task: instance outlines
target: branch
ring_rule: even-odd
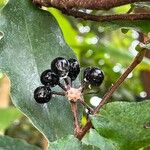
[[[98,16],[85,13],[77,11],[72,10],[70,9],[66,9],[68,10],[62,9],[64,10],[61,10],[64,14],[73,16],[77,18],[80,18],[86,20],[99,21],[104,22],[102,21],[107,21],[122,20],[126,20],[130,21],[139,20],[150,20],[150,13],[145,13],[129,14],[116,14],[112,15]]]
[[[96,108],[94,112],[94,115],[98,113],[101,107],[106,103],[107,103],[110,98],[113,94],[119,87],[122,83],[127,77],[135,68],[142,60],[145,55],[146,49],[144,49],[140,51],[137,55],[133,61],[128,67],[125,71],[119,78],[110,88],[106,93],[103,98],[99,105]],[[92,124],[90,120],[89,120],[83,128],[82,127],[82,132],[79,132],[81,133],[77,135],[77,137],[80,141],[83,137],[92,126]]]
[[[119,6],[127,4],[130,4],[136,2],[146,2],[146,1],[150,2],[150,0],[33,0],[34,3],[39,5],[41,6],[50,7],[54,7],[60,9],[58,8],[64,9],[68,9],[75,8],[79,9],[81,8],[92,9],[99,10],[101,9],[106,10]]]
[[[77,115],[78,117],[77,112],[77,103],[76,102],[72,102],[71,100],[70,105],[71,103],[71,109],[73,114],[74,124],[74,135],[78,136],[76,135],[80,134],[80,127],[78,122],[78,118]]]

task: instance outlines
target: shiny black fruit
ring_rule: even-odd
[[[42,103],[40,104],[45,103],[49,102],[52,96],[51,89],[49,87],[43,86],[39,86],[41,87],[36,88],[34,92],[34,99],[35,99],[37,103]]]
[[[49,69],[50,70],[46,70],[41,74],[41,78],[39,79],[41,79],[41,83],[44,85],[48,85],[52,87],[56,86],[57,84],[58,86],[59,80],[59,76],[57,75]]]
[[[69,73],[68,75],[71,79],[73,81],[76,79],[80,71],[80,66],[77,60],[72,58],[68,60],[70,64]]]
[[[62,57],[58,57],[54,59],[51,63],[51,70],[60,77],[67,77],[67,74],[68,76],[70,66],[69,61]]]
[[[98,68],[94,67],[89,67],[85,69],[84,74],[84,81],[88,83],[89,84],[93,85],[94,86],[100,86],[104,79],[104,75],[103,71]]]

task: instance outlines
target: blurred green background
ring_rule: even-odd
[[[136,48],[138,41],[138,32],[132,29],[129,30],[125,28],[117,29],[119,26],[111,22],[107,23],[98,23],[76,19],[72,17],[65,16],[59,11],[53,8],[48,9],[54,16],[57,20],[61,28],[64,35],[65,40],[75,53],[80,63],[82,69],[88,66],[96,66],[100,68],[104,71],[105,75],[105,79],[102,85],[98,88],[92,87],[95,90],[87,89],[86,93],[93,92],[93,94],[84,94],[87,103],[92,107],[96,107],[102,97],[108,89],[117,79],[124,71],[125,69],[133,59],[137,53]],[[32,144],[38,145],[40,147],[44,147],[47,143],[44,137],[34,127],[27,118],[12,105],[9,96],[10,85],[9,80],[0,70],[0,133],[14,137],[25,139],[27,141]],[[136,101],[138,102],[150,98],[150,59],[150,52],[148,52],[145,57],[143,62],[130,74],[124,83],[113,95],[110,101]],[[130,8],[130,5],[124,5],[126,6],[115,8],[108,12],[104,11],[100,11],[82,10],[88,13],[99,14],[107,14],[127,12]],[[0,1],[0,9],[4,5],[3,1]],[[85,123],[84,116],[82,123]]]

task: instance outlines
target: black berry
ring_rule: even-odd
[[[51,89],[49,87],[43,86],[39,86],[41,87],[36,88],[34,92],[34,99],[35,99],[37,103],[45,103],[49,102],[52,96]]]
[[[46,70],[41,74],[41,78],[39,79],[41,79],[41,83],[44,85],[48,85],[52,87],[56,86],[57,84],[58,86],[59,80],[59,76],[57,75],[49,69],[50,70]]]
[[[98,68],[94,67],[89,67],[85,69],[84,74],[84,81],[85,81],[89,84],[93,85],[94,86],[100,86],[104,79],[104,75],[102,71]]]
[[[73,81],[76,79],[80,71],[80,66],[77,60],[72,58],[68,60],[70,64],[69,73],[68,75],[71,79]]]
[[[66,77],[67,76],[69,72],[69,68],[70,66],[69,61],[64,58],[60,57],[58,57],[54,59],[51,63],[51,67],[52,71],[60,77]]]
[[[84,79],[87,75],[87,73],[88,75],[92,67],[87,67],[84,71],[83,75]]]

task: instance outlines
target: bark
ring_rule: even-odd
[[[100,10],[100,9],[107,10],[112,8],[115,7],[127,4],[130,4],[136,2],[144,2],[149,1],[150,3],[150,0],[33,0],[33,2],[39,5],[49,7],[53,6],[52,7],[69,9],[74,8],[80,9],[81,8],[91,9]]]

